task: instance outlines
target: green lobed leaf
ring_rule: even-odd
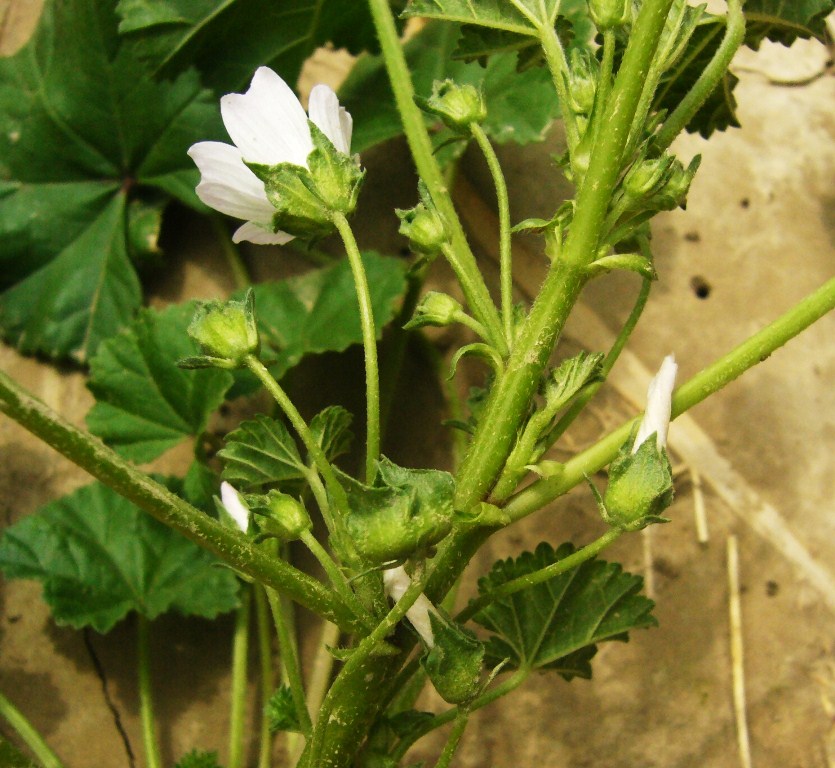
[[[499,54],[490,58],[486,68],[475,62],[467,63],[451,59],[460,34],[458,25],[431,23],[406,44],[405,50],[417,94],[425,98],[431,95],[433,81],[450,78],[461,84],[470,84],[482,89],[489,113],[483,125],[486,132],[496,141],[524,144],[543,139],[547,129],[558,114],[558,103],[549,74],[545,68],[533,68],[517,74],[517,56],[512,52]],[[354,117],[353,149],[359,152],[402,133],[402,126],[382,60],[379,56],[364,56],[357,62],[340,90],[340,99]],[[426,119],[436,130],[435,145],[440,146],[452,136],[427,114]]]
[[[658,625],[651,612],[655,603],[639,594],[643,581],[641,577],[623,572],[620,565],[592,559],[565,573],[492,602],[474,617],[475,621],[492,632],[487,648],[486,664],[495,665],[506,659],[511,660],[504,668],[534,668],[553,669],[566,678],[591,676],[590,660],[598,643],[609,640],[628,640],[628,630]],[[479,593],[483,595],[505,583],[548,566],[573,553],[574,546],[566,542],[556,550],[543,541],[534,552],[524,552],[517,558],[498,561],[487,575],[479,580]]]
[[[266,705],[270,734],[285,731],[301,732],[301,728],[289,686],[283,685],[276,690],[270,698]]]
[[[263,283],[254,287],[257,319],[261,336],[263,358],[275,358],[269,369],[278,379],[307,354],[342,351],[362,341],[360,315],[350,265],[346,259],[334,265],[279,282]],[[373,313],[379,339],[383,328],[393,317],[405,288],[405,266],[401,260],[366,251],[362,256],[370,289]]]
[[[197,436],[205,429],[209,417],[222,402],[234,379],[229,372],[215,369],[185,370],[177,367],[177,361],[194,353],[194,345],[185,332],[195,311],[195,301],[184,304],[172,306],[160,312],[148,309],[141,311],[129,328],[102,344],[90,362],[90,378],[88,384],[97,401],[86,417],[88,428],[123,456],[139,462],[150,461],[187,438]]]
[[[215,751],[205,751],[194,749],[181,757],[179,761],[175,764],[174,768],[221,768],[218,758],[218,753]]]
[[[24,755],[12,744],[0,735],[0,765],[4,768],[39,768],[36,764]]]
[[[352,414],[340,406],[329,406],[314,416],[310,422],[310,429],[329,461],[348,452],[353,438],[350,428],[353,418]]]
[[[305,478],[306,467],[300,456],[295,442],[282,422],[264,415],[258,415],[254,419],[243,423],[226,437],[226,446],[217,454],[223,461],[222,477],[238,489],[244,491],[254,491],[269,485],[299,481]]]
[[[182,614],[212,618],[237,606],[238,581],[229,569],[215,567],[218,562],[214,556],[149,516],[105,486],[95,482],[45,506],[6,529],[0,542],[0,568],[7,578],[37,579],[43,583],[43,594],[56,622],[78,628],[89,626],[105,634],[130,611],[136,611],[151,620],[171,609]]]
[[[149,188],[202,209],[193,190],[199,175],[185,152],[194,139],[221,136],[218,108],[193,71],[172,82],[156,84],[137,76],[137,62],[121,47],[116,33],[115,0],[47,0],[34,38],[15,55],[0,61],[0,333],[22,351],[87,360],[102,340],[112,335],[130,319],[142,300],[139,281],[130,259],[137,253],[137,235],[147,243],[156,238],[160,217],[152,215],[139,227],[134,202],[149,199]]]
[[[257,66],[266,65],[278,71],[287,82],[295,82],[304,62],[316,48],[327,43],[358,53],[376,45],[374,29],[366,3],[337,0],[280,0],[120,0],[117,7],[120,18],[119,30],[136,56],[145,62],[153,75],[169,77],[194,66],[202,73],[205,82],[221,93],[238,90],[246,86]]]
[[[480,0],[476,2],[469,0],[410,0],[404,15],[410,17],[421,17],[465,24],[469,24],[507,31],[522,35],[534,36],[538,35],[538,26],[545,24],[553,25],[559,10],[560,0],[520,0],[517,4],[506,0]]]
[[[831,0],[747,0],[743,8],[747,23],[746,27],[745,44],[756,50],[764,39],[790,46],[797,38],[817,38],[823,43],[826,39],[826,17],[835,10],[835,2]]]

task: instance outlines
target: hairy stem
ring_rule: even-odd
[[[266,592],[261,585],[253,585],[255,608],[260,672],[259,687],[260,691],[259,750],[258,768],[270,768],[272,761],[272,747],[273,743],[267,706],[275,688],[275,676],[274,672],[268,604]]]
[[[240,589],[240,604],[236,613],[233,637],[231,700],[229,736],[229,749],[228,768],[242,768],[244,758],[247,679],[247,663],[249,644],[249,630],[251,607],[252,586],[244,584]]]
[[[434,768],[448,768],[453,758],[469,720],[469,710],[459,711],[456,717],[452,728],[449,734],[443,750]]]
[[[137,625],[138,663],[138,682],[140,705],[140,712],[142,736],[146,768],[162,768],[162,762],[156,730],[153,702],[150,653],[149,630],[149,620],[139,613]]]
[[[359,249],[348,221],[343,214],[334,214],[333,220],[345,246],[354,281],[359,306],[365,361],[366,395],[366,448],[365,479],[368,484],[373,484],[380,452],[380,403],[376,332],[372,303],[366,274]]]
[[[0,693],[0,715],[18,735],[23,742],[35,756],[44,768],[64,768],[63,764],[55,753],[51,749],[41,735],[30,722],[12,703],[6,696]]]
[[[98,440],[66,421],[0,371],[0,410],[93,476],[152,516],[213,553],[230,565],[264,584],[280,590],[309,609],[337,623],[348,632],[359,626],[359,620],[317,580],[260,550],[242,533],[227,528],[174,494],[106,447]]]

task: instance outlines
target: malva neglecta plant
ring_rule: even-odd
[[[259,768],[280,764],[327,768],[406,766],[410,747],[433,730],[450,725],[436,767],[450,766],[471,713],[520,687],[537,669],[587,679],[598,644],[656,624],[640,578],[598,557],[617,538],[661,522],[673,496],[673,478],[665,443],[671,420],[723,387],[835,307],[834,280],[675,390],[676,363],[667,356],[650,387],[645,412],[562,463],[547,456],[603,385],[638,321],[655,277],[649,224],[656,213],[683,207],[700,158],[684,163],[669,147],[682,131],[716,132],[735,125],[731,61],[739,47],[823,37],[833,0],[730,0],[721,15],[681,0],[437,0],[296,3],[198,0],[47,0],[35,37],[18,54],[0,61],[0,248],[4,265],[0,329],[18,350],[87,365],[95,403],[81,431],[0,373],[0,409],[97,479],[7,528],[0,543],[0,567],[7,578],[38,579],[56,622],[107,632],[130,612],[137,612],[140,694],[145,766],[161,767],[148,658],[150,623],[168,610],[208,618],[237,611],[228,768],[243,767],[247,632],[252,609],[262,656]],[[474,355],[485,367],[484,381],[451,425],[467,446],[454,471],[399,466],[381,453],[384,389],[376,348],[384,326],[392,322],[411,334],[426,326],[464,325],[472,338],[451,360]],[[229,299],[142,310],[142,265],[153,259],[163,210],[173,200],[221,221],[209,208],[237,220],[226,249],[241,289]],[[360,250],[350,220],[367,183],[360,152],[404,132],[420,179],[413,209],[395,211],[413,254],[406,260]],[[593,541],[543,545],[496,564],[478,579],[478,596],[455,608],[455,587],[484,541],[588,481],[607,531]],[[511,222],[507,186],[492,142],[537,139],[559,114],[568,147],[555,166],[577,190],[547,218]],[[349,474],[353,415],[335,404],[305,420],[281,380],[305,356],[361,343],[366,377],[358,472]],[[500,272],[497,302],[478,266],[447,186],[450,171],[470,141],[484,154],[498,200]],[[558,352],[562,329],[585,285],[613,269],[635,272],[643,285],[613,348],[566,357]],[[281,244],[317,257],[316,242],[335,232],[347,257],[289,280],[251,285],[233,243]],[[312,89],[306,112],[291,87],[311,50],[328,42],[362,55],[339,95],[323,84]],[[513,232],[537,236],[551,267],[531,306],[513,301]],[[292,613],[297,605],[322,618],[322,674],[314,687],[302,666]],[[276,408],[243,420],[210,446],[205,434],[212,415],[234,398],[258,399],[266,390]],[[63,764],[11,700],[0,694],[0,711],[40,764],[54,768]],[[156,477],[138,468],[189,439],[195,456],[185,478]],[[451,266],[465,302],[422,286],[436,258]],[[413,708],[423,687],[432,686],[449,707],[431,713]],[[217,757],[196,745],[177,767],[217,766]],[[299,568],[292,554],[304,547],[321,566],[314,575]],[[274,631],[283,684],[276,685],[269,648]],[[286,732],[287,758],[273,762],[273,740]],[[403,21],[426,20],[404,44]],[[529,95],[523,102],[505,97],[514,88]],[[593,475],[608,466],[605,488]]]

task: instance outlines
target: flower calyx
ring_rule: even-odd
[[[177,361],[179,367],[188,369],[213,367],[224,369],[233,369],[244,367],[246,358],[252,355],[258,356],[260,349],[260,340],[255,317],[254,293],[251,287],[243,300],[212,301],[199,303],[187,331],[188,335],[199,345],[202,354]]]
[[[462,317],[467,317],[460,302],[447,294],[441,292],[431,291],[425,294],[416,308],[411,319],[404,325],[404,329],[410,330],[428,326],[445,327],[461,321]]]
[[[247,495],[246,500],[253,514],[259,530],[260,538],[275,538],[282,542],[289,542],[300,538],[304,532],[312,529],[312,522],[303,504],[294,497],[271,488],[265,495]]]
[[[598,31],[603,32],[620,28],[630,23],[632,16],[632,0],[588,0],[590,15]]]
[[[438,210],[424,182],[420,179],[418,186],[420,201],[417,205],[410,209],[396,209],[395,212],[400,220],[399,233],[409,239],[411,247],[414,251],[430,258],[436,257],[451,241],[451,235],[445,219]]]
[[[449,78],[442,81],[434,81],[431,95],[427,98],[415,96],[414,100],[422,110],[439,118],[449,128],[461,136],[469,134],[471,125],[483,122],[487,114],[486,105],[481,91],[474,86],[469,84],[459,85]]]

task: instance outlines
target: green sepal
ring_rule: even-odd
[[[654,523],[670,522],[660,514],[673,503],[673,483],[672,470],[668,454],[664,448],[658,448],[654,432],[641,445],[635,453],[631,454],[632,438],[625,443],[616,459],[610,464],[608,485],[601,504],[601,513],[608,524],[626,531],[635,531]]]
[[[187,330],[188,336],[199,345],[204,355],[186,358],[178,362],[178,367],[189,368],[217,367],[227,369],[244,367],[246,358],[250,355],[258,355],[260,350],[260,340],[255,318],[254,293],[250,288],[242,301],[231,300],[202,302],[197,305],[193,318]]]
[[[304,531],[312,529],[312,522],[303,504],[291,495],[283,493],[275,489],[271,489],[265,494],[257,494],[247,495],[244,500],[254,516],[261,538],[275,538],[282,542],[287,542],[299,539]]]
[[[470,84],[459,84],[448,78],[442,81],[434,80],[432,87],[432,94],[427,98],[415,95],[414,100],[420,109],[441,119],[446,126],[458,134],[468,135],[472,124],[480,124],[487,117],[487,110],[481,90]]]
[[[461,317],[464,313],[462,306],[456,299],[443,292],[429,291],[421,300],[416,308],[412,317],[402,328],[410,330],[427,326],[445,327],[460,321]]]
[[[417,252],[430,257],[435,257],[441,252],[443,247],[451,242],[451,238],[448,227],[444,218],[437,208],[423,180],[419,178],[418,187],[420,202],[411,209],[394,209],[400,221],[399,233],[409,239],[411,247]]]
[[[346,527],[359,554],[370,562],[380,564],[401,560],[435,545],[449,533],[452,524],[453,510],[454,481],[451,474],[438,470],[401,468],[383,457],[377,462],[378,470],[375,486],[368,486],[336,470],[346,492],[350,512],[345,518]]]
[[[652,261],[642,254],[638,253],[628,253],[624,254],[616,253],[599,258],[586,267],[586,272],[588,276],[592,277],[607,273],[617,269],[635,272],[646,279],[654,281],[658,278]]]
[[[312,121],[308,121],[314,148],[307,159],[310,174],[318,196],[329,211],[350,215],[355,210],[365,173],[353,157],[339,151],[325,135]]]
[[[453,522],[456,527],[462,529],[483,527],[500,528],[509,524],[511,519],[504,509],[486,502],[480,502],[466,511],[462,510],[456,510],[454,515]]]
[[[479,357],[487,362],[496,375],[500,375],[504,369],[504,362],[496,350],[488,344],[480,342],[476,342],[464,346],[457,350],[450,362],[450,371],[446,379],[451,380],[455,375],[458,364],[463,357],[467,355],[473,355]]]
[[[485,646],[476,636],[454,621],[445,619],[430,611],[430,621],[434,637],[434,646],[421,661],[421,665],[426,672],[437,692],[447,702],[453,704],[462,704],[470,701],[479,693],[481,675],[485,653]]]

